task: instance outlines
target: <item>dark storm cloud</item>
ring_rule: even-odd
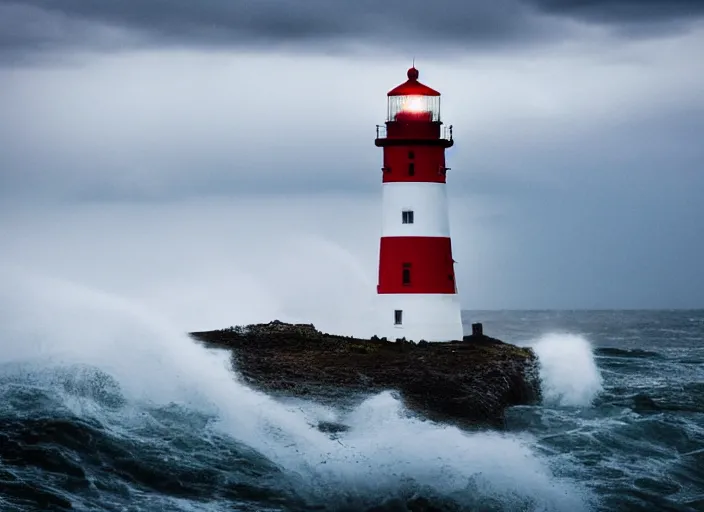
[[[615,24],[654,23],[667,23],[674,20],[684,20],[699,17],[704,14],[704,3],[700,0],[532,0],[542,11],[571,17],[577,19],[583,19]]]
[[[529,9],[517,0],[498,0],[487,6],[477,2],[467,6],[455,0],[438,0],[431,5],[427,2],[394,0],[386,2],[374,0],[359,0],[340,2],[325,0],[311,0],[303,2],[280,0],[203,0],[196,2],[190,0],[97,2],[80,0],[27,0],[19,2],[0,0],[0,16],[4,35],[0,41],[5,46],[33,49],[45,43],[92,44],[92,38],[76,32],[76,23],[81,22],[130,31],[144,43],[169,44],[247,45],[369,40],[448,39],[478,41],[540,34],[540,24],[533,19]]]
[[[471,44],[526,42],[561,36],[566,29],[560,22],[561,18],[609,24],[628,29],[642,25],[670,30],[704,13],[704,2],[677,0],[614,1],[600,0],[495,0],[491,2],[459,0],[387,0],[354,0],[342,1],[320,0],[292,1],[286,0],[171,0],[167,2],[152,0],[131,0],[100,2],[93,0],[32,0],[16,1],[0,0],[0,47],[9,55],[18,52],[33,52],[67,46],[91,49],[109,48],[117,50],[134,45],[221,45],[225,46],[292,45],[331,50],[330,44],[341,45],[358,42],[385,43],[390,47],[413,47],[414,52],[428,45],[456,50]],[[323,42],[326,47],[312,45]]]
[[[704,15],[704,2],[696,0],[541,0],[532,0],[542,12],[608,27],[615,31],[620,37],[639,37],[680,32],[687,29],[690,25]]]

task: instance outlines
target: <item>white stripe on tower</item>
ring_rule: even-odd
[[[463,334],[460,299],[458,294],[428,294],[410,293],[406,294],[378,294],[379,314],[383,324],[379,336],[392,340],[403,338],[417,342],[422,340],[434,342],[443,341],[462,340]],[[396,311],[402,311],[402,324],[396,326],[394,319]]]
[[[445,183],[417,182],[387,182],[382,185],[382,237],[410,236],[441,237],[450,237],[450,231],[446,187]]]

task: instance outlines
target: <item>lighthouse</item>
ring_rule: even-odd
[[[463,336],[459,297],[456,284],[451,242],[446,184],[447,172],[445,150],[453,145],[452,126],[443,126],[440,113],[440,93],[418,81],[419,71],[413,66],[407,73],[407,81],[388,92],[387,118],[384,126],[377,126],[376,146],[383,148],[382,187],[382,218],[377,289],[380,336],[395,339],[438,341],[461,340]]]

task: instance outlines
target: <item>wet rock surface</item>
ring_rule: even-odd
[[[532,350],[515,346],[481,334],[468,335],[461,341],[439,343],[394,341],[376,338],[364,339],[326,334],[319,331],[311,324],[291,324],[275,321],[270,323],[191,333],[192,337],[209,346],[230,349],[233,355],[233,363],[245,382],[257,389],[294,397],[324,400],[338,397],[342,394],[361,396],[388,390],[397,391],[408,408],[430,419],[455,423],[464,426],[502,426],[506,407],[535,403],[540,400],[537,359]]]

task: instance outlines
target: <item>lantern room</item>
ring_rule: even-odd
[[[453,145],[452,134],[452,126],[445,127],[441,121],[440,108],[440,93],[418,81],[419,72],[414,66],[407,71],[408,80],[387,93],[388,100],[386,126],[377,125],[377,135],[374,144],[379,147],[418,145],[443,147],[448,148]],[[411,152],[413,148],[406,148]]]
[[[387,93],[388,99],[388,109],[387,122],[404,122],[411,121],[440,122],[440,93],[418,81],[419,71],[413,66],[407,71],[408,80]]]

